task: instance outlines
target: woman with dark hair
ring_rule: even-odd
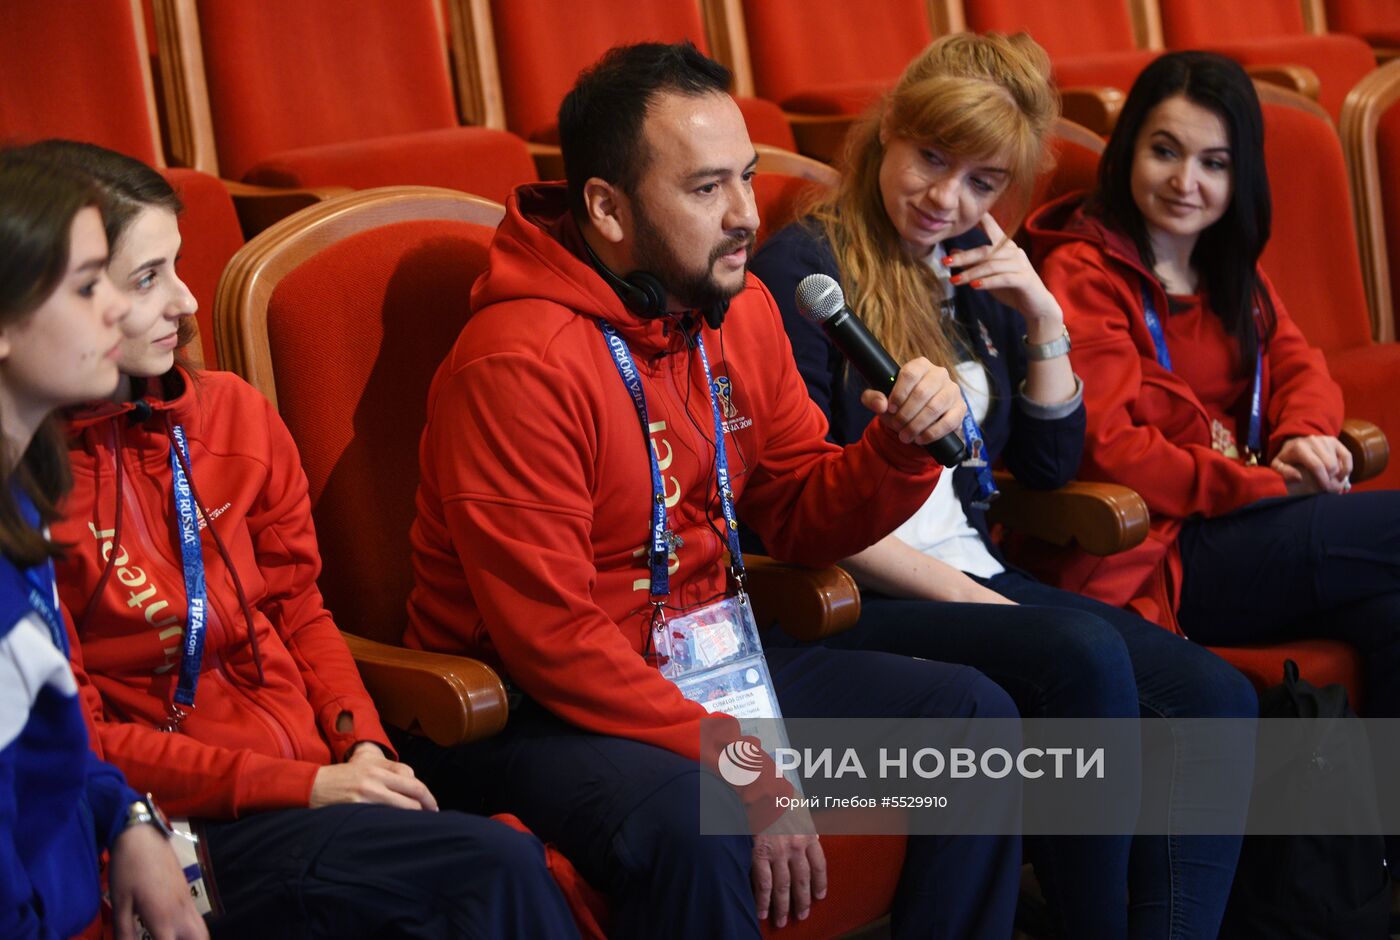
[[[0,487],[0,782],[0,936],[62,938],[81,932],[98,913],[100,850],[111,850],[109,873],[116,937],[134,938],[137,913],[158,937],[200,938],[208,935],[189,898],[178,863],[147,803],[89,748],[76,682],[66,657],[68,642],[55,591],[53,561],[63,540],[51,538],[46,527],[58,521],[57,504],[70,485],[66,456],[51,411],[111,391],[117,382],[116,354],[129,305],[106,276],[107,247],[94,189],[82,176],[24,159],[12,151],[0,153],[0,456],[7,485]]]
[[[1352,459],[1338,439],[1344,403],[1319,351],[1309,346],[1257,263],[1270,235],[1271,202],[1263,151],[1263,117],[1252,83],[1240,66],[1214,54],[1183,52],[1164,55],[1146,68],[1132,88],[1101,162],[1097,192],[1067,197],[1040,210],[1029,223],[1044,280],[1059,299],[1075,339],[1073,365],[1094,381],[1086,384],[1087,443],[1081,476],[1124,484],[1140,492],[1151,512],[1150,537],[1134,550],[1103,559],[1078,554],[1057,559],[1059,584],[1117,605],[1130,604],[1161,624],[1204,644],[1235,645],[1306,636],[1330,636],[1352,642],[1362,654],[1368,714],[1400,716],[1400,492],[1348,493]]]
[[[809,273],[825,273],[842,283],[850,306],[898,361],[923,354],[959,378],[972,416],[963,429],[974,454],[953,473],[945,473],[927,503],[889,537],[841,563],[861,584],[861,616],[854,629],[825,641],[828,645],[886,651],[972,665],[1003,686],[1025,717],[1127,719],[1112,723],[1137,740],[1137,718],[1254,717],[1256,699],[1245,678],[1215,655],[1159,630],[1134,614],[1043,585],[1007,565],[990,539],[984,509],[996,492],[988,466],[1000,459],[1028,487],[1051,489],[1073,478],[1080,458],[1085,416],[1059,304],[990,212],[996,206],[1016,208],[1047,161],[1045,138],[1058,112],[1045,53],[1026,36],[961,35],[938,40],[910,64],[892,93],[851,133],[841,187],[815,206],[810,216],[775,234],[756,255],[752,270],[772,289],[810,395],[829,418],[831,440],[843,445],[858,438],[874,415],[859,402],[864,386],[821,331],[796,310],[793,288]],[[1117,835],[1027,837],[1026,844],[1061,936],[1076,937],[1214,937],[1221,921],[1240,844],[1237,836],[1132,834],[1134,801]],[[1252,755],[1252,734],[1239,723],[1215,741],[1178,742],[1174,755],[1146,758],[1142,772],[1150,779],[1177,779],[1165,819],[1178,834],[1188,808],[1208,801],[1242,824]],[[1137,800],[1137,760],[1114,775]]]
[[[1100,165],[1098,190],[1090,196],[1071,195],[1042,209],[1029,222],[1044,278],[1063,306],[1075,338],[1074,365],[1096,379],[1086,390],[1088,440],[1081,475],[1131,486],[1144,497],[1153,516],[1150,537],[1138,549],[1105,559],[1075,558],[1060,571],[1064,584],[1115,604],[1132,604],[1157,621],[1202,643],[1229,645],[1324,633],[1354,643],[1365,655],[1366,707],[1373,715],[1400,715],[1400,494],[1388,491],[1349,494],[1352,459],[1338,439],[1344,403],[1319,351],[1307,344],[1257,262],[1270,235],[1271,201],[1263,154],[1263,118],[1252,83],[1238,64],[1210,53],[1166,54],[1144,70],[1131,91]]]
[[[572,936],[577,932],[537,840],[494,820],[438,809],[434,796],[397,757],[316,585],[319,563],[305,479],[294,444],[272,406],[247,383],[227,372],[197,372],[177,360],[197,304],[175,269],[181,246],[178,197],[159,174],[138,161],[92,145],[51,140],[28,149],[32,156],[84,172],[99,186],[112,249],[108,273],[133,306],[126,337],[116,350],[116,391],[68,412],[74,485],[55,533],[71,546],[58,568],[58,593],[76,628],[71,658],[103,753],[197,832],[215,936],[361,937]]]

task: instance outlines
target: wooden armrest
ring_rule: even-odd
[[[1077,86],[1060,89],[1063,117],[1087,128],[1102,137],[1108,137],[1120,114],[1125,98],[1122,90],[1107,86]]]
[[[995,478],[1002,495],[992,502],[988,515],[990,522],[999,523],[1031,536],[1062,546],[1073,544],[1094,555],[1106,556],[1135,547],[1146,538],[1150,515],[1141,496],[1133,490],[1116,484],[1074,481],[1054,491],[1035,491],[1021,485],[1009,473],[998,473]]]
[[[802,154],[829,164],[836,164],[843,152],[848,131],[858,119],[858,115],[813,115],[785,113],[794,135],[798,150]]]
[[[1317,75],[1311,68],[1299,65],[1283,64],[1279,65],[1244,65],[1246,73],[1253,79],[1282,87],[1296,92],[1316,101],[1318,97],[1320,83]]]
[[[505,690],[499,678],[489,666],[468,657],[398,647],[343,633],[367,690],[375,702],[384,723],[424,736],[441,746],[447,747],[492,736],[505,726],[508,710]]]
[[[245,239],[249,239],[283,218],[314,204],[352,191],[349,187],[335,186],[296,188],[277,188],[226,180],[220,180],[233,200]]]
[[[860,600],[858,588],[850,575],[839,567],[807,568],[783,564],[762,555],[745,555],[745,564],[749,591],[758,627],[765,630],[781,620],[784,632],[799,640],[814,641],[845,631],[854,625],[860,614]]]
[[[1379,476],[1385,469],[1388,463],[1388,442],[1384,433],[1378,426],[1360,419],[1346,419],[1338,436],[1353,458],[1352,482],[1357,483]]]
[[[557,145],[532,142],[527,142],[527,148],[535,163],[536,170],[541,180],[546,181],[561,180],[565,179],[565,173],[561,147]]]

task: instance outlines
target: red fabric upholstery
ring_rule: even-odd
[[[1050,171],[1039,176],[1034,185],[1026,213],[1027,217],[1036,209],[1070,192],[1093,190],[1097,185],[1097,170],[1102,143],[1095,149],[1052,133],[1049,139],[1054,164]],[[999,206],[995,214],[1003,227],[1011,221],[1004,217],[1005,209]],[[1022,233],[1017,232],[1016,237],[1020,239]]]
[[[1161,53],[1154,50],[1139,50],[1135,49],[1061,58],[1051,62],[1055,83],[1062,88],[1072,88],[1078,86],[1105,86],[1120,89],[1126,94],[1141,71]]]
[[[819,183],[799,177],[775,173],[760,173],[755,176],[753,186],[756,203],[760,218],[754,249],[760,247],[767,238],[797,218],[823,188]]]
[[[1329,34],[1320,36],[1306,35],[1207,44],[1203,47],[1227,56],[1246,65],[1297,64],[1313,69],[1319,80],[1318,100],[1336,122],[1340,118],[1341,106],[1351,88],[1375,67],[1374,54],[1364,41],[1355,37],[1341,34]]]
[[[363,188],[391,185],[431,185],[457,189],[502,202],[515,186],[538,179],[533,161],[524,140],[507,132],[477,127],[450,127],[437,130],[339,143],[282,152],[253,166],[244,177],[248,182],[285,187],[336,185]]]
[[[493,0],[493,27],[509,128],[532,140],[557,144],[557,111],[560,103],[581,72],[614,45],[645,41],[674,42],[689,38],[701,51],[709,51],[697,0],[578,0],[564,5],[550,0]],[[754,142],[796,150],[791,130],[775,103],[753,99],[738,99]]]
[[[1285,105],[1264,105],[1266,161],[1274,200],[1273,235],[1261,261],[1291,314],[1309,341],[1325,351],[1332,376],[1342,386],[1348,416],[1375,422],[1392,442],[1400,439],[1400,397],[1395,394],[1395,376],[1400,373],[1400,344],[1375,344],[1372,340],[1349,194],[1347,172],[1336,133],[1323,118]],[[1400,486],[1400,466],[1394,461],[1381,476],[1365,485],[1369,488]]]
[[[821,115],[852,115],[862,113],[895,83],[897,75],[887,80],[867,80],[826,84],[810,88],[792,95],[783,100],[783,106],[793,113]]]
[[[643,41],[674,42],[689,38],[702,52],[708,49],[697,0],[574,0],[565,4],[552,0],[492,0],[492,21],[509,128],[527,138],[538,139],[557,123],[558,106],[581,70],[596,61],[604,51],[616,45]]]
[[[906,838],[894,835],[825,835],[820,839],[831,875],[826,899],[814,902],[812,916],[801,922],[790,919],[784,928],[773,928],[771,919],[762,923],[763,935],[778,940],[819,940],[844,935],[877,920],[889,912],[905,855]]]
[[[735,99],[745,120],[751,142],[777,147],[795,152],[797,148],[792,129],[780,106],[774,102],[759,98],[739,97]]]
[[[1200,48],[1214,50],[1246,64],[1294,64],[1306,66],[1316,73],[1320,83],[1319,102],[1337,121],[1346,94],[1376,63],[1368,46],[1356,37],[1332,34],[1318,36],[1307,34],[1298,0],[1238,0],[1224,5],[1213,0],[1174,0],[1161,4],[1163,32],[1166,46],[1173,49]]]
[[[1376,45],[1395,47],[1400,46],[1400,0],[1326,0],[1325,6],[1328,29],[1333,32],[1346,33],[1359,36]]]
[[[1208,0],[1170,0],[1160,5],[1164,41],[1168,48],[1192,48],[1207,43],[1287,35],[1302,35],[1307,32],[1301,6],[1296,0],[1236,0],[1224,4]]]
[[[1295,107],[1264,105],[1266,161],[1274,203],[1273,234],[1261,260],[1291,314],[1310,342],[1328,353],[1370,344],[1370,329],[1351,208],[1347,171],[1337,134],[1325,120]],[[1353,416],[1374,419],[1348,409]]]
[[[456,126],[457,120],[443,37],[432,5],[438,0],[379,0],[345,3],[340,0],[198,0],[201,35],[221,175],[238,179],[259,161],[284,151]]]
[[[401,624],[412,578],[408,533],[414,514],[418,440],[424,425],[428,383],[466,321],[470,287],[483,267],[493,228],[443,221],[418,221],[385,226],[352,236],[328,247],[283,279],[268,303],[268,329],[280,411],[298,445],[307,475],[324,566],[320,584],[328,606],[343,628],[354,631],[356,623]]]
[[[968,29],[975,32],[997,31],[1004,32],[1028,31],[1053,59],[1065,57],[1135,49],[1132,23],[1125,0],[1058,0],[1050,4],[1041,0],[964,0],[963,6]]]
[[[200,305],[196,316],[205,366],[214,369],[218,362],[212,314],[218,281],[233,254],[243,245],[243,236],[231,197],[219,179],[195,170],[172,168],[162,173],[177,191],[185,207],[180,220],[182,239],[179,273]]]
[[[795,151],[796,145],[791,126],[781,108],[776,103],[763,99],[748,97],[735,97],[735,101],[744,117],[750,138],[753,142]],[[552,122],[530,135],[533,141],[557,145],[559,140],[557,124]]]
[[[137,53],[136,29],[129,0],[6,0],[0,4],[0,141],[30,141],[53,136],[93,142],[153,164],[159,163],[142,73],[145,66]]]
[[[743,9],[757,95],[781,103],[790,111],[799,110],[794,96],[809,92],[821,93],[826,87],[851,88],[861,84],[879,91],[892,86],[907,63],[933,39],[924,1],[917,0],[744,0]]]
[[[1298,664],[1301,677],[1317,686],[1339,683],[1347,688],[1350,705],[1355,710],[1361,707],[1363,689],[1360,656],[1354,648],[1340,641],[1320,639],[1309,639],[1252,647],[1210,647],[1212,651],[1236,667],[1260,690],[1280,683],[1283,679],[1283,662],[1290,658]]]

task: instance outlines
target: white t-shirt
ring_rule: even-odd
[[[977,531],[970,524],[953,488],[954,472],[947,468],[940,476],[935,488],[923,505],[892,534],[913,548],[967,573],[987,578],[1006,570],[989,552]],[[979,363],[969,360],[958,364],[956,368],[957,379],[965,394],[973,416],[980,426],[986,419],[990,406],[989,380],[985,370]],[[938,278],[945,291],[943,310],[950,312],[954,289],[944,276]],[[935,271],[943,271],[942,259],[946,253],[940,243],[928,259]]]

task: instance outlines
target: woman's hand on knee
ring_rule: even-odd
[[[346,763],[323,766],[318,770],[314,779],[309,804],[312,808],[343,803],[372,803],[410,809],[438,810],[437,802],[426,786],[416,778],[411,766],[390,760],[376,747],[362,746],[356,748]]]

